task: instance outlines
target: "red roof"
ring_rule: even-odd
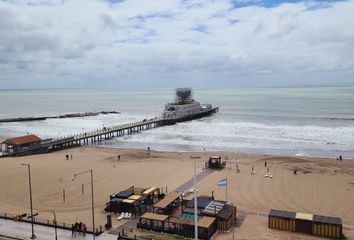
[[[21,145],[30,143],[35,142],[41,141],[41,139],[35,135],[24,135],[26,136],[22,136],[8,139],[10,142],[16,145]]]

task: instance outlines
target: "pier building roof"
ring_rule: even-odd
[[[27,143],[38,142],[42,140],[37,136],[32,134],[33,135],[28,135],[17,137],[7,139],[7,141],[11,142],[13,144],[18,145],[29,144]]]

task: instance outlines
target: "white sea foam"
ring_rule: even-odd
[[[291,151],[295,154],[304,154],[301,152],[311,152],[315,151],[330,152],[339,152],[354,148],[353,135],[354,131],[354,127],[324,127],[314,126],[270,125],[247,122],[237,122],[231,123],[200,121],[196,121],[188,122],[162,128],[155,129],[126,137],[116,144],[117,146],[123,142],[133,144],[137,142],[139,146],[143,146],[143,143],[155,144],[169,148],[178,149],[178,145],[183,149],[194,146],[194,149],[201,149],[205,148],[210,149],[259,150],[266,150],[274,153]]]

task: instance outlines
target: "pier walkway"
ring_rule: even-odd
[[[148,120],[144,119],[143,121],[109,127],[105,127],[92,131],[82,133],[73,135],[68,137],[55,139],[51,139],[48,141],[43,141],[41,147],[50,150],[59,149],[77,145],[85,145],[94,144],[101,141],[106,139],[110,139],[114,137],[118,137],[135,133],[146,130],[159,127],[165,125],[174,124],[173,120],[171,119],[154,118]]]
[[[172,125],[176,123],[176,119],[164,118],[157,118],[145,119],[138,122],[119,125],[108,127],[104,127],[100,129],[95,130],[81,133],[59,138],[54,138],[46,139],[42,140],[40,144],[29,147],[24,148],[11,153],[9,152],[0,155],[1,156],[22,155],[40,153],[58,150],[83,145],[96,144],[104,140],[110,139],[121,136],[128,135],[155,128],[167,125]]]

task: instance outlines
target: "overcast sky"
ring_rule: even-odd
[[[354,84],[354,0],[342,1],[218,0],[117,0],[113,1],[95,0],[0,0],[0,88],[105,87],[175,87],[179,86],[204,87],[213,87],[255,85],[293,85]]]

